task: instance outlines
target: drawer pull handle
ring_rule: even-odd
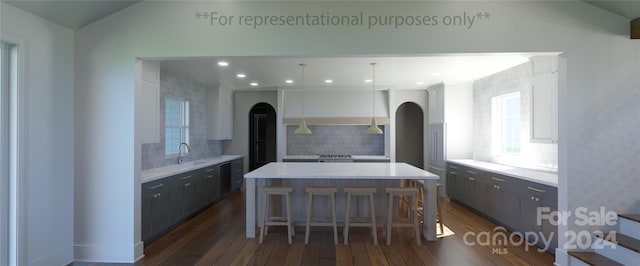
[[[210,179],[213,178],[213,175],[208,175],[209,180]]]
[[[467,172],[471,174],[477,174],[477,172],[468,170]]]
[[[448,166],[453,169],[457,169],[459,167],[454,166],[450,165],[452,166]]]
[[[528,186],[528,189],[534,191],[542,193],[545,193],[546,191],[541,189],[533,188],[535,187]]]
[[[468,177],[468,180],[473,181],[476,179],[472,177]]]
[[[499,190],[500,188],[501,190],[501,186],[497,185],[494,185],[494,188]]]
[[[531,199],[532,201],[536,201],[536,202],[540,201],[540,198],[539,198],[532,196]]]
[[[184,187],[188,187],[192,184],[191,183],[188,183],[184,184]]]
[[[190,179],[192,176],[190,175],[188,176],[181,177],[182,180]]]
[[[212,167],[211,169],[207,169],[206,171],[207,173],[215,171],[214,170]]]
[[[149,189],[156,189],[164,186],[162,183],[148,188]]]
[[[454,172],[448,172],[451,174],[456,175],[458,173]]]
[[[496,181],[502,182],[506,181],[504,179],[496,178],[497,177],[492,177],[492,179]]]
[[[161,197],[161,193],[157,193],[152,196],[155,198]]]

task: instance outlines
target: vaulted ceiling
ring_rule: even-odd
[[[141,0],[35,0],[2,0],[2,1],[46,19],[74,30],[78,29],[136,3]],[[608,11],[630,19],[640,18],[640,0],[599,0],[595,1],[591,0],[583,0],[588,3]]]

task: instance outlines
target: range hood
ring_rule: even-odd
[[[372,92],[363,90],[315,90],[305,92],[305,117],[307,125],[370,125],[372,112]],[[301,118],[302,110],[302,92],[293,90],[285,90],[282,95],[283,109],[283,124],[298,124]],[[386,125],[389,124],[389,114],[388,91],[376,91],[376,109],[375,114],[378,124]]]

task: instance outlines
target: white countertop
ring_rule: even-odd
[[[341,179],[356,179],[360,178],[365,179],[439,179],[439,176],[423,170],[405,163],[288,163],[279,162],[275,163],[270,163],[244,175],[245,178],[271,178],[310,179],[314,178]]]
[[[240,155],[221,155],[223,156],[214,157],[172,165],[156,168],[145,170],[141,172],[141,183],[144,183],[159,179],[178,174],[198,169],[209,166],[226,162],[243,157]]]
[[[508,176],[555,187],[559,186],[558,185],[558,176],[554,173],[538,171],[521,168],[493,163],[481,161],[477,161],[470,159],[457,159],[455,160],[447,160],[450,162],[468,166]]]
[[[390,156],[380,155],[351,155],[350,159],[359,160],[390,160]],[[320,159],[320,155],[287,155],[283,157],[285,158],[283,159],[306,159],[313,160]],[[333,159],[331,158],[326,158],[329,159]]]

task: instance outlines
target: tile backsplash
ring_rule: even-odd
[[[509,69],[475,81],[473,85],[474,117],[473,159],[492,162],[543,171],[557,172],[558,164],[558,157],[557,144],[530,142],[531,110],[531,92],[530,88],[532,80],[532,62],[528,62]],[[518,157],[506,158],[501,158],[492,154],[492,97],[513,92],[520,92],[521,104],[521,153]]]
[[[177,158],[166,158],[165,153],[165,145],[164,141],[165,135],[164,129],[165,121],[165,98],[168,97],[185,99],[189,101],[190,105],[190,144],[191,151],[188,155],[184,157],[184,162],[189,161],[207,158],[222,155],[222,141],[214,141],[206,139],[206,122],[207,102],[206,100],[208,87],[196,81],[188,76],[174,71],[161,65],[160,82],[160,143],[150,143],[142,144],[141,157],[142,161],[141,166],[142,170],[160,167],[177,163]]]
[[[287,128],[287,155],[305,155],[328,154],[372,155],[385,155],[385,135],[366,134],[368,126],[366,125],[309,125],[313,134],[307,135],[294,135],[297,125],[289,125]]]

